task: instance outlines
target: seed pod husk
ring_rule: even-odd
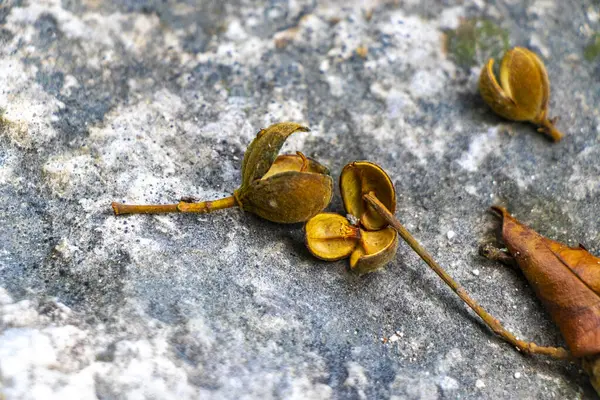
[[[284,122],[274,124],[264,129],[260,130],[256,137],[250,144],[245,152],[242,164],[242,180],[241,189],[249,185],[254,181],[260,179],[269,171],[286,139],[292,134],[296,132],[310,132],[309,128],[296,123],[288,122]]]
[[[270,221],[281,223],[293,223],[302,222],[307,220],[321,211],[331,202],[333,181],[330,176],[311,172],[285,171],[253,182],[244,189],[236,193],[236,197],[244,210],[255,214]]]
[[[347,164],[342,170],[339,181],[341,195],[346,212],[360,219],[361,225],[368,230],[378,230],[388,225],[387,222],[369,205],[364,201],[363,196],[368,193],[373,192],[378,199],[393,213],[395,211],[396,203],[395,189],[391,180],[385,171],[379,166],[373,163],[365,161],[358,161]]]
[[[505,53],[500,68],[500,85],[493,71],[494,60],[490,59],[481,71],[479,85],[481,96],[495,113],[507,119],[515,121],[525,121],[533,123],[539,126],[541,131],[548,135],[552,140],[557,141],[564,135],[554,127],[553,120],[548,118],[548,106],[550,91],[550,84],[547,72],[543,62],[536,54],[525,48],[515,47]]]
[[[338,214],[332,213],[321,213],[307,221],[305,228],[307,249],[317,258],[328,261],[334,261],[348,257],[353,252],[361,238],[361,232],[359,228],[350,224],[346,218]]]
[[[360,275],[374,271],[382,267],[392,260],[396,253],[397,243],[397,231],[387,228],[387,224],[372,207],[363,200],[363,195],[367,193],[375,193],[390,209],[395,210],[396,201],[394,188],[390,178],[378,165],[364,161],[358,161],[349,164],[344,167],[339,179],[340,189],[346,213],[356,221],[356,225],[352,225],[345,217],[336,214],[326,213],[318,214],[307,222],[305,229],[307,247],[312,254],[321,259],[331,261],[350,257],[350,267],[352,271]]]
[[[388,227],[377,231],[371,231],[361,230],[361,239],[359,244],[350,256],[350,266],[352,271],[360,275],[372,272],[381,268],[387,264],[395,257],[397,249],[398,237],[397,232],[393,229]]]
[[[182,199],[178,204],[156,205],[132,205],[116,203],[112,204],[115,215],[139,213],[146,213],[150,214],[171,212],[192,213],[205,213],[220,209],[238,206],[261,217],[274,222],[285,223],[304,222],[325,208],[331,200],[333,183],[328,170],[316,161],[301,154],[276,156],[285,141],[294,132],[308,132],[308,128],[295,123],[283,122],[271,126],[259,132],[246,151],[242,165],[242,185],[229,197],[213,201],[196,202]]]

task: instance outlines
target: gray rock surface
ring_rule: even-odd
[[[244,149],[260,128],[280,120],[308,123],[313,133],[293,136],[285,148],[318,158],[337,175],[346,162],[365,158],[381,164],[392,176],[398,191],[398,216],[448,271],[517,336],[547,345],[564,343],[521,275],[478,256],[478,245],[495,238],[498,221],[485,210],[494,203],[506,204],[516,216],[545,235],[571,244],[584,243],[592,253],[600,254],[600,69],[588,47],[600,29],[600,10],[595,0],[459,1],[161,0],[9,0],[0,2],[0,344],[0,398],[13,399],[202,399],[284,398],[288,399],[587,398],[596,396],[578,366],[537,357],[525,357],[494,336],[402,242],[396,260],[383,271],[360,278],[348,273],[346,261],[327,263],[313,259],[303,245],[302,225],[276,225],[233,209],[202,216],[181,215],[113,217],[110,201],[169,203],[187,194],[209,200],[227,195],[237,188]],[[528,125],[504,121],[492,114],[477,95],[477,78],[483,61],[509,44],[531,47],[545,58],[552,85],[550,113],[563,117],[558,125],[568,136],[554,145]],[[329,209],[342,212],[338,193]]]

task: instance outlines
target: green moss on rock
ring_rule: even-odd
[[[592,41],[585,47],[584,52],[584,56],[587,61],[593,61],[600,56],[600,32],[594,35]]]
[[[461,67],[468,68],[474,65],[483,64],[488,58],[500,58],[509,47],[509,36],[508,31],[491,21],[486,19],[473,18],[464,20],[457,29],[453,30],[447,32],[447,40],[446,45],[448,51],[453,58]]]

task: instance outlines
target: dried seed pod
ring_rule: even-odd
[[[294,155],[289,154],[279,155],[269,169],[260,179],[266,179],[276,174],[289,171],[308,172],[327,175],[330,175],[329,170],[315,160],[309,157],[306,157],[302,152],[298,152]]]
[[[360,275],[374,271],[389,263],[395,257],[397,249],[398,237],[397,233],[393,228],[387,227],[377,231],[371,231],[361,230],[361,236],[359,244],[354,250],[350,257],[350,266],[352,270]]]
[[[347,164],[344,168],[341,173],[339,182],[342,198],[346,211],[350,214],[360,219],[361,225],[368,230],[378,230],[388,225],[387,223],[363,198],[364,195],[371,192],[393,213],[395,211],[396,203],[395,189],[391,180],[384,170],[376,164],[364,161],[358,161]]]
[[[379,269],[392,260],[396,253],[397,243],[397,234],[395,230],[386,228],[387,224],[372,207],[363,200],[363,195],[367,193],[375,193],[385,205],[394,211],[396,206],[395,190],[389,177],[378,165],[364,161],[358,161],[346,165],[343,169],[339,181],[341,194],[346,212],[357,221],[356,226],[352,225],[347,219],[337,214],[327,213],[318,214],[307,222],[305,229],[307,246],[310,252],[317,257],[329,261],[338,260],[350,256],[350,264],[351,270],[361,275]]]
[[[350,224],[346,218],[338,214],[332,213],[320,213],[309,220],[306,224],[305,228],[307,249],[316,257],[328,261],[334,261],[348,257],[355,249],[361,238],[361,232],[359,228]]]
[[[332,195],[332,181],[331,176],[312,172],[286,171],[272,175],[265,179],[258,179],[245,188],[235,192],[235,196],[243,209],[271,221],[281,223],[293,223],[302,222],[307,220],[321,211],[330,203]]]
[[[493,72],[494,59],[490,59],[480,73],[479,87],[481,95],[486,103],[491,107],[494,112],[503,117],[515,121],[525,121],[533,123],[539,126],[539,131],[543,132],[549,136],[552,140],[557,141],[564,135],[554,127],[554,121],[548,118],[548,106],[550,91],[550,84],[546,69],[543,63],[536,54],[525,48],[516,47],[505,53],[500,68],[500,85]]]
[[[288,136],[295,132],[308,132],[308,128],[295,123],[286,122],[273,125],[260,131],[246,151],[242,165],[242,185],[229,197],[219,200],[194,203],[183,199],[178,204],[160,205],[129,205],[116,203],[112,204],[115,215],[137,213],[161,213],[168,212],[205,213],[220,209],[238,206],[261,217],[274,222],[285,223],[303,222],[323,210],[331,200],[333,183],[328,170],[316,161],[308,158],[299,152],[295,155],[276,156]]]
[[[288,122],[283,122],[272,125],[265,129],[260,130],[255,138],[250,144],[245,152],[242,164],[242,182],[241,189],[255,181],[264,177],[275,162],[277,156],[286,139],[292,134],[296,132],[310,132],[309,128],[296,123]]]

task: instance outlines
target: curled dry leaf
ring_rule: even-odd
[[[196,203],[183,200],[176,204],[160,205],[131,205],[112,203],[115,214],[180,212],[187,213],[205,213],[220,209],[238,206],[261,217],[274,222],[285,223],[304,222],[324,209],[331,201],[333,185],[328,169],[312,159],[305,157],[301,152],[294,155],[277,155],[286,139],[294,132],[309,132],[308,128],[295,123],[283,122],[271,126],[259,132],[246,151],[242,165],[242,183],[232,196],[213,201],[205,201]]]
[[[514,257],[516,263],[525,276],[559,328],[573,356],[583,359],[585,368],[590,375],[595,388],[600,394],[600,258],[593,256],[583,246],[571,247],[544,237],[521,223],[509,214],[506,209],[499,207],[491,208],[503,217],[502,236],[510,254]]]
[[[515,121],[526,121],[538,125],[540,131],[548,135],[552,140],[557,141],[564,135],[554,127],[554,121],[548,118],[548,106],[550,91],[550,85],[548,75],[544,64],[536,54],[525,48],[516,47],[505,53],[500,68],[500,85],[493,72],[494,59],[490,59],[481,71],[479,85],[481,96],[494,112],[507,119]]]
[[[396,203],[394,186],[385,171],[375,164],[363,161],[358,161],[346,165],[342,171],[339,182],[345,211],[358,222],[354,225],[341,215],[330,213],[320,213],[308,221],[305,227],[307,247],[312,254],[321,259],[331,261],[350,257],[350,266],[352,271],[362,275],[377,270],[392,260],[396,253],[397,245],[397,234],[395,230],[387,227],[387,222],[362,198],[365,193],[373,193],[390,209],[395,210]]]

